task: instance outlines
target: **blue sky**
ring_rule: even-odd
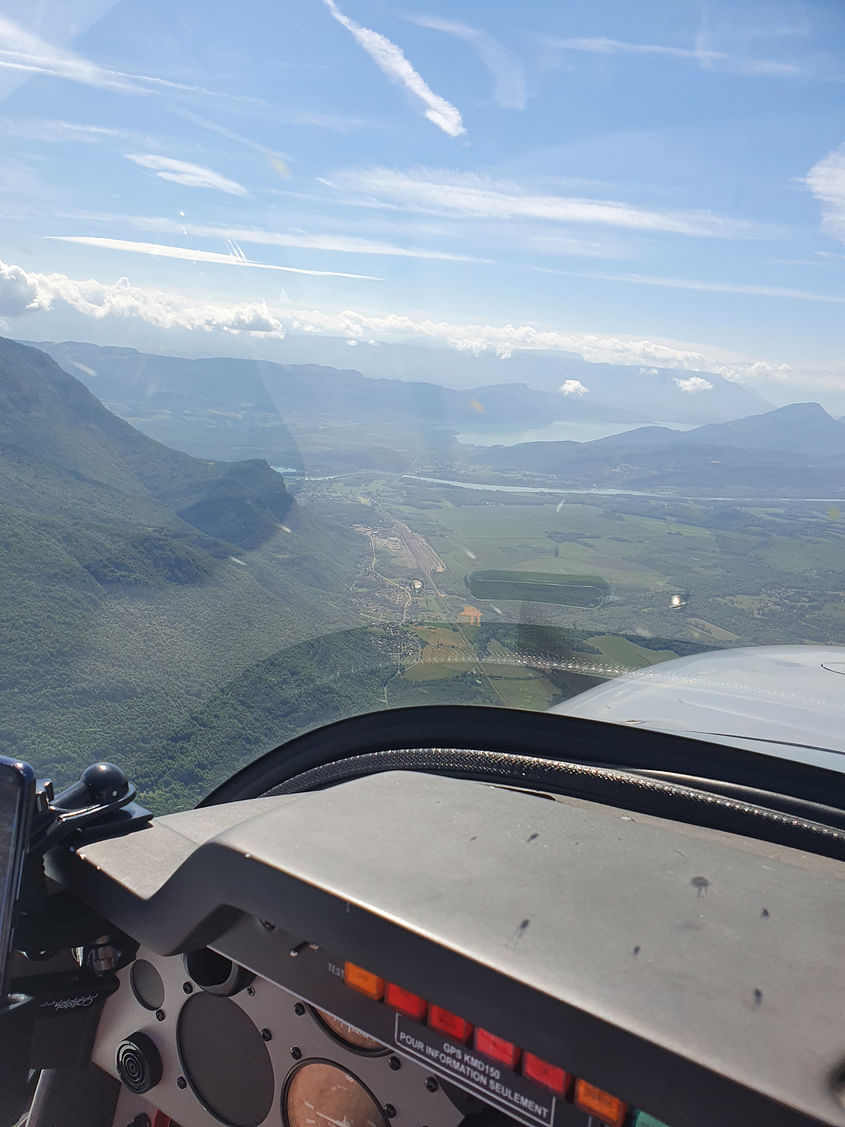
[[[248,0],[223,6],[190,0],[45,0],[27,10],[3,0],[0,20],[0,331],[31,339],[71,337],[166,349],[169,334],[182,352],[189,334],[205,352],[236,334],[239,351],[308,331],[359,340],[405,340],[508,354],[525,346],[575,352],[587,359],[720,372],[780,398],[834,400],[845,393],[845,10],[839,3],[665,3],[401,0]]]

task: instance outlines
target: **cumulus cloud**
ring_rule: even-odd
[[[834,373],[804,370],[799,372],[787,363],[773,363],[764,360],[746,361],[735,359],[728,363],[722,363],[715,361],[707,366],[709,371],[721,376],[728,381],[744,384],[757,384],[764,387],[792,382],[798,385],[805,381],[808,386],[816,386],[841,390],[843,379],[842,373]]]
[[[444,32],[469,43],[475,50],[494,80],[495,87],[494,94],[497,104],[505,108],[524,109],[526,102],[526,83],[523,65],[516,54],[484,31],[454,20],[425,16],[411,16],[411,21],[419,26]]]
[[[402,171],[385,167],[343,171],[324,181],[332,187],[366,194],[368,200],[375,198],[387,206],[407,210],[482,219],[533,219],[554,222],[599,224],[644,231],[665,232],[692,236],[732,238],[750,234],[754,228],[751,224],[703,211],[659,211],[617,201],[534,194],[515,183],[473,174],[458,174],[442,169],[420,168]]]
[[[693,376],[686,378],[675,378],[674,382],[680,390],[686,393],[695,393],[712,390],[713,386],[712,382],[700,376]]]
[[[0,262],[0,315],[15,316],[28,312],[49,307],[49,302],[39,287],[37,276],[26,273],[21,267]]]
[[[110,318],[137,319],[160,329],[175,328],[200,331],[261,332],[283,337],[286,330],[281,320],[262,302],[227,303],[196,300],[184,295],[144,289],[133,285],[124,277],[113,283],[103,283],[93,279],[77,280],[62,274],[29,273],[16,266],[8,266],[0,261],[0,306],[10,316],[57,308],[70,309],[84,316],[99,320]]]
[[[719,50],[708,49],[703,43],[698,43],[692,48],[667,45],[634,43],[602,37],[565,39],[546,39],[547,45],[560,50],[581,52],[596,55],[659,56],[697,63],[702,69],[726,71],[749,76],[768,77],[795,77],[802,71],[795,63],[738,56]]]
[[[380,281],[380,278],[370,275],[285,266],[258,262],[246,258],[239,247],[233,246],[232,252],[228,254],[162,244],[124,240],[105,237],[83,236],[44,236],[50,240],[105,249],[194,262],[202,262],[272,270],[304,275]]]
[[[188,295],[138,287],[124,277],[113,283],[74,279],[62,274],[32,273],[0,261],[0,311],[7,316],[19,316],[36,311],[63,308],[94,319],[136,319],[160,329],[178,328],[201,332],[260,333],[282,339],[286,332],[315,333],[367,342],[414,340],[431,342],[474,353],[491,352],[505,357],[518,349],[573,353],[587,361],[643,367],[654,366],[682,371],[718,371],[722,375],[738,379],[759,361],[739,360],[729,364],[720,356],[692,347],[646,338],[556,331],[527,324],[465,324],[397,313],[373,314],[348,310],[332,311],[285,306],[271,307],[264,302],[234,302],[205,300]],[[696,383],[703,377],[689,377]]]
[[[655,376],[659,374],[658,368],[650,367],[652,368],[640,368],[640,374],[648,376]]]
[[[231,195],[244,196],[248,195],[247,189],[238,183],[202,166],[187,162],[153,154],[126,154],[127,159],[144,168],[152,170],[159,178],[190,187],[215,189]]]
[[[830,152],[810,169],[805,178],[805,182],[821,205],[824,227],[835,237],[845,243],[845,143]]]
[[[755,361],[740,365],[734,365],[727,369],[713,368],[713,370],[727,378],[736,378],[741,377],[742,382],[768,382],[775,381],[782,382],[794,374],[791,366],[785,363],[775,364],[765,361]]]
[[[559,389],[562,394],[566,396],[574,396],[579,398],[588,393],[589,389],[580,381],[576,379],[567,379],[562,384]]]
[[[456,107],[434,92],[411,64],[398,46],[384,36],[355,22],[340,11],[333,0],[324,0],[325,5],[335,20],[342,26],[347,29],[356,41],[388,78],[401,84],[423,105],[425,117],[449,136],[456,137],[465,132],[460,112]]]

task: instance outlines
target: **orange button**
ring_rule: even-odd
[[[571,1076],[563,1069],[547,1062],[529,1052],[523,1054],[522,1075],[556,1092],[561,1095],[565,1095],[571,1085]]]
[[[473,1027],[468,1021],[446,1010],[432,1004],[429,1008],[428,1015],[428,1025],[452,1040],[462,1043],[467,1043],[472,1033]]]
[[[474,1047],[479,1052],[503,1064],[511,1070],[515,1068],[520,1056],[520,1050],[516,1045],[478,1027],[475,1033]]]
[[[595,1116],[610,1127],[622,1127],[628,1108],[624,1102],[605,1091],[579,1078],[575,1083],[574,1103],[580,1108],[590,1114]]]
[[[353,989],[377,1001],[383,999],[385,987],[384,979],[361,967],[347,961],[344,966],[344,982]]]
[[[425,1016],[428,1004],[425,999],[390,982],[386,987],[385,1000],[386,1004],[416,1021],[422,1021]]]

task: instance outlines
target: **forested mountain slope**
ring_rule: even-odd
[[[108,411],[83,385],[39,351],[0,338],[0,578],[5,596],[0,603],[0,745],[5,753],[18,754],[64,781],[86,762],[100,757],[121,759],[132,770],[142,762],[146,786],[156,790],[156,762],[178,779],[194,772],[190,764],[174,768],[168,735],[187,720],[205,700],[256,663],[311,637],[357,624],[360,620],[344,596],[364,541],[311,510],[300,511],[279,475],[264,462],[222,463],[197,460],[151,440]]]

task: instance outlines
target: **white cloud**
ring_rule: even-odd
[[[830,152],[810,169],[805,178],[805,182],[822,207],[823,225],[833,236],[845,243],[845,143]]]
[[[264,302],[233,302],[205,300],[188,295],[133,286],[125,276],[113,283],[72,279],[66,275],[32,273],[0,261],[0,313],[10,318],[61,307],[94,319],[136,319],[160,329],[180,328],[199,332],[260,333],[281,339],[287,332],[314,333],[369,342],[419,340],[477,353],[490,351],[504,357],[519,349],[574,353],[589,362],[711,372],[742,382],[746,378],[763,382],[768,372],[780,381],[790,372],[786,366],[739,358],[726,362],[724,354],[694,346],[646,338],[566,332],[524,324],[465,324],[397,313],[377,314],[348,310],[336,311],[279,306],[271,308]]]
[[[659,56],[696,62],[704,69],[722,70],[749,76],[774,77],[795,77],[801,73],[801,68],[794,63],[737,56],[723,51],[709,49],[699,44],[692,48],[653,44],[634,43],[602,37],[550,39],[545,40],[548,46],[561,50],[582,52],[597,55]]]
[[[65,308],[96,320],[110,318],[139,320],[161,329],[177,328],[195,331],[259,332],[283,337],[286,330],[281,320],[262,302],[228,303],[206,302],[178,294],[148,290],[132,285],[125,276],[114,283],[102,283],[93,279],[79,280],[60,274],[27,273],[16,266],[7,266],[0,261],[0,308],[9,316],[18,316],[37,310]]]
[[[693,376],[686,378],[675,378],[674,382],[680,390],[686,393],[695,393],[712,390],[713,386],[712,382],[700,376]]]
[[[146,95],[163,91],[202,95],[208,97],[238,102],[267,105],[261,99],[234,95],[168,80],[160,77],[122,72],[95,63],[81,56],[42,39],[8,18],[0,16],[0,68],[25,74],[37,74],[56,77],[82,84],[129,94]]]
[[[256,151],[269,158],[273,165],[278,161],[285,165],[281,160],[282,154],[277,151],[233,130],[229,129],[218,122],[186,109],[181,109],[179,112],[182,117],[203,128],[238,144]]]
[[[342,13],[333,0],[324,0],[325,5],[335,20],[350,32],[356,41],[388,78],[400,83],[423,104],[425,117],[449,136],[456,137],[465,132],[460,112],[456,107],[440,96],[434,93],[422,77],[413,67],[399,47],[383,35],[360,25]]]
[[[164,217],[137,217],[129,220],[132,226],[147,230],[174,232],[200,238],[216,238],[260,245],[322,250],[340,253],[350,253],[466,262],[483,261],[469,256],[420,247],[408,247],[352,236],[321,234],[283,233],[245,227],[224,227],[187,223],[179,223]]]
[[[147,92],[142,85],[132,80],[129,76],[103,68],[74,53],[48,43],[11,20],[0,15],[0,67],[25,72],[51,75],[86,85],[140,94]]]
[[[125,138],[128,134],[126,130],[83,123],[77,123],[65,121],[22,117],[1,119],[0,130],[7,136],[22,137],[30,141],[99,143],[107,139]]]
[[[780,298],[838,304],[845,303],[845,296],[780,286],[721,282],[632,274],[578,274],[574,276],[596,278],[601,280],[676,289]]]
[[[727,365],[714,364],[709,366],[710,370],[733,382],[750,383],[782,383],[794,377],[796,373],[790,365],[785,363],[775,364],[765,361],[754,361],[745,363],[734,363]],[[838,375],[836,378],[841,388],[842,376]]]
[[[650,367],[652,368],[640,368],[640,374],[648,376],[656,376],[659,374],[659,370],[656,368]]]
[[[523,65],[516,54],[484,31],[456,21],[437,17],[411,16],[410,20],[419,26],[450,34],[472,45],[495,82],[495,100],[501,107],[523,109],[526,103],[526,83]]]
[[[248,195],[247,189],[238,183],[202,166],[187,162],[153,154],[126,154],[127,159],[144,168],[154,171],[159,178],[190,187],[215,189],[231,195],[244,196]]]
[[[563,382],[559,389],[562,394],[566,396],[574,396],[579,398],[588,393],[589,389],[580,381],[576,379],[568,379]]]
[[[51,240],[109,250],[196,262],[204,262],[279,271],[303,275],[379,281],[384,279],[369,275],[293,267],[257,262],[247,259],[236,245],[229,254],[159,244],[90,236],[44,236]]]
[[[736,237],[751,232],[753,225],[702,211],[655,211],[622,202],[527,193],[520,185],[473,174],[457,174],[444,170],[420,168],[405,172],[384,167],[339,172],[324,182],[333,187],[365,194],[389,207],[482,219],[504,219],[525,218],[555,222],[599,224],[645,231],[657,231],[704,237]]]
[[[22,313],[47,308],[50,301],[45,298],[38,281],[38,276],[29,274],[20,267],[0,262],[0,315],[16,316]]]
[[[577,238],[570,235],[556,233],[553,229],[531,230],[527,224],[512,224],[510,234],[518,245],[538,254],[554,257],[582,257],[619,260],[632,257],[635,253],[635,249],[613,235],[609,237],[589,238]],[[533,264],[530,268],[543,272],[558,272],[556,268]]]

